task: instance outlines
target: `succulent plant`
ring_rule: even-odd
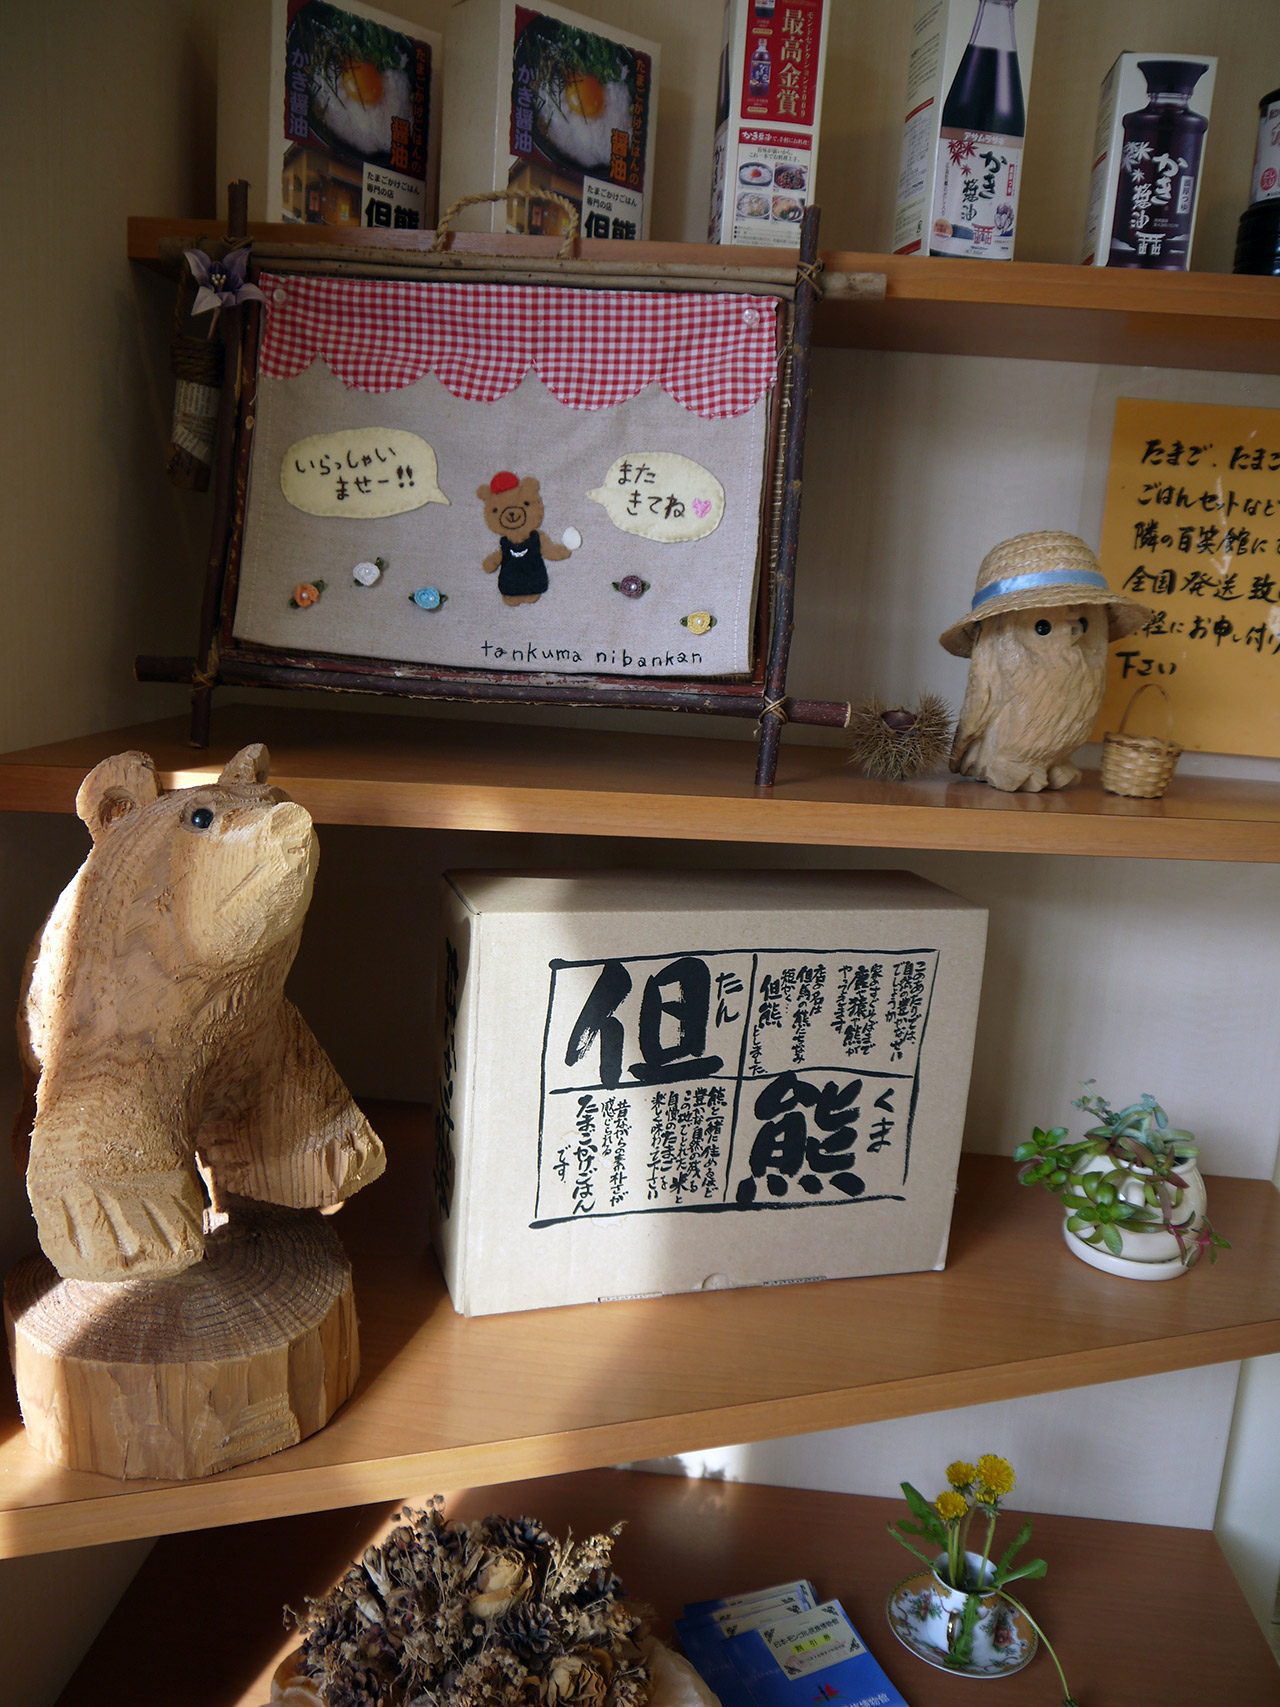
[[[1174,1236],[1184,1264],[1189,1267],[1208,1249],[1211,1264],[1228,1244],[1205,1219],[1193,1227],[1179,1226],[1175,1218],[1189,1183],[1181,1171],[1199,1155],[1193,1132],[1171,1127],[1166,1112],[1149,1093],[1117,1111],[1101,1096],[1089,1093],[1090,1080],[1074,1105],[1094,1117],[1095,1123],[1080,1139],[1072,1139],[1066,1127],[1034,1128],[1031,1139],[1015,1150],[1021,1184],[1042,1184],[1060,1198],[1068,1213],[1067,1229],[1086,1242],[1118,1256],[1123,1252],[1122,1234],[1166,1232]],[[1110,1165],[1095,1169],[1087,1166],[1099,1157]],[[1141,1188],[1139,1194],[1126,1191],[1133,1181]]]

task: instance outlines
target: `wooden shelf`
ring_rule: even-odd
[[[196,1483],[126,1482],[50,1466],[27,1445],[11,1397],[0,1410],[0,1555],[15,1555],[400,1497],[406,1488],[456,1487],[631,1461],[730,1442],[758,1440],[1220,1362],[1280,1351],[1280,1196],[1269,1182],[1220,1178],[1209,1182],[1214,1218],[1234,1244],[1224,1260],[1168,1284],[1138,1285],[1100,1274],[1073,1258],[1059,1238],[1059,1207],[1048,1194],[1021,1189],[1008,1159],[965,1157],[945,1271],[582,1306],[465,1320],[454,1313],[422,1229],[429,1186],[425,1110],[382,1106],[371,1113],[391,1155],[388,1173],[343,1211],[338,1228],[354,1262],[363,1370],[356,1393],[325,1430],[285,1452]]]
[[[82,777],[105,755],[136,747],[153,754],[169,787],[207,781],[239,746],[265,739],[273,757],[272,779],[308,809],[318,823],[853,847],[923,847],[975,851],[1250,861],[1280,861],[1280,787],[1259,783],[1177,777],[1162,801],[1135,800],[1106,794],[1092,777],[1076,790],[1012,796],[965,780],[941,776],[901,785],[868,782],[850,771],[841,749],[783,741],[776,787],[765,793],[754,788],[754,750],[742,742],[693,736],[651,736],[552,727],[532,716],[522,725],[241,705],[217,709],[208,756],[188,747],[185,718],[109,731],[0,756],[0,810],[69,812]]]
[[[885,1532],[888,1521],[904,1512],[903,1502],[608,1470],[450,1495],[450,1514],[469,1520],[497,1512],[533,1514],[558,1533],[588,1534],[627,1519],[613,1559],[632,1596],[653,1606],[655,1631],[666,1637],[685,1602],[808,1576],[823,1597],[839,1599],[873,1654],[912,1707],[966,1707],[973,1684],[934,1670],[905,1652],[888,1629],[883,1610],[888,1593],[911,1569],[911,1559]],[[1050,1635],[1077,1698],[1091,1707],[1203,1707],[1228,1695],[1234,1707],[1273,1707],[1280,1689],[1276,1663],[1210,1532],[1036,1515],[1030,1552],[1048,1560],[1048,1577],[1017,1589]],[[212,1537],[181,1537],[159,1543],[65,1691],[57,1707],[99,1707],[104,1700],[167,1701],[179,1692],[185,1707],[256,1707],[268,1698],[271,1672],[295,1642],[281,1629],[281,1609],[324,1591],[393,1518],[386,1507],[359,1507],[339,1513],[250,1524]],[[1042,1650],[1025,1670],[1001,1682],[1001,1707],[1041,1707],[1060,1698],[1053,1664]],[[957,1442],[954,1451],[975,1452],[981,1443]]]
[[[1201,273],[1162,273],[1024,262],[1006,263],[829,251],[823,257],[828,272],[884,275],[887,287],[882,301],[826,301],[819,307],[814,338],[824,345],[1280,374],[1280,292],[1271,278]],[[252,225],[249,232],[258,242],[330,248],[336,257],[356,249],[405,253],[428,248],[434,234],[286,225]],[[585,242],[580,250],[586,258],[626,258],[637,262],[778,268],[779,250],[695,245]],[[129,257],[154,267],[173,266],[181,249],[220,232],[216,221],[131,218],[128,227]],[[554,240],[460,236],[455,246],[475,252],[545,255],[554,253]]]

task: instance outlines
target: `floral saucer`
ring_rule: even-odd
[[[1013,1674],[1029,1664],[1039,1646],[1036,1635],[1023,1613],[999,1597],[986,1597],[975,1628],[973,1661],[964,1664],[948,1663],[946,1648],[947,1602],[961,1598],[944,1589],[933,1572],[923,1570],[899,1583],[888,1598],[886,1609],[889,1627],[906,1648],[923,1661],[957,1676],[992,1679]]]

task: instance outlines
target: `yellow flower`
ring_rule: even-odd
[[[962,1517],[968,1509],[966,1500],[958,1493],[951,1489],[943,1491],[934,1502],[935,1508],[944,1521],[953,1522]]]
[[[682,619],[685,626],[694,634],[704,634],[714,625],[714,617],[708,611],[698,611],[689,614],[686,618]]]
[[[976,1476],[977,1472],[973,1465],[963,1461],[956,1461],[947,1467],[946,1474],[948,1482],[952,1488],[958,1489],[966,1486],[973,1482]]]
[[[1015,1480],[1014,1472],[1009,1462],[995,1455],[985,1455],[979,1458],[977,1466],[977,1476],[982,1485],[981,1498],[988,1503],[1010,1492],[1014,1486]]]

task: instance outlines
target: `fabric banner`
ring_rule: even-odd
[[[251,477],[234,632],[238,640],[277,649],[478,669],[659,677],[742,675],[750,670],[771,389],[776,377],[776,301],[756,297],[263,277],[269,307],[258,382]]]

